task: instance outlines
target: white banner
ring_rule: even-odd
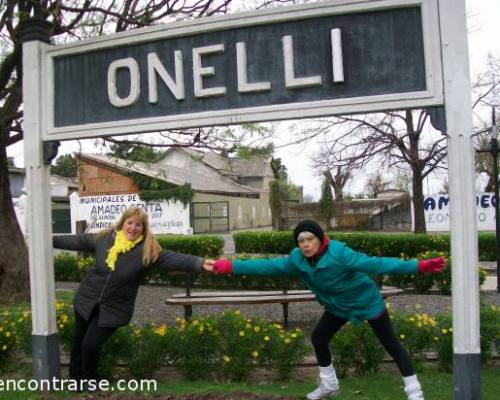
[[[73,193],[70,197],[72,233],[76,233],[76,221],[86,220],[88,225],[87,232],[97,232],[108,227],[117,221],[124,211],[131,206],[144,208],[149,217],[149,223],[152,231],[156,234],[192,234],[192,229],[190,226],[189,206],[185,206],[180,202],[153,201],[147,202],[142,201],[137,193],[113,195],[89,196],[80,197],[77,193]]]
[[[449,197],[447,193],[441,195],[429,196],[424,199],[424,211],[427,232],[441,232],[450,230],[450,222]],[[477,211],[477,223],[479,231],[495,231],[495,210],[496,200],[494,193],[480,193],[476,195]]]

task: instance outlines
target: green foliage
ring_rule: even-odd
[[[147,163],[156,162],[162,159],[164,155],[163,151],[156,150],[153,146],[147,145],[134,144],[120,143],[115,143],[110,146],[111,151],[107,154],[115,157],[132,161],[146,162]]]
[[[328,232],[328,237],[343,242],[355,250],[374,256],[401,257],[401,253],[407,257],[412,258],[427,251],[450,252],[450,239],[448,234],[415,234],[411,233],[391,234],[367,232],[352,233]],[[295,246],[291,231],[275,232],[257,232],[240,232],[233,234],[237,253],[288,254]],[[490,233],[482,233],[478,235],[479,247],[479,254],[480,260],[495,260],[495,235]]]
[[[78,173],[78,161],[76,157],[71,154],[67,154],[59,156],[55,162],[55,165],[51,165],[51,173],[64,177],[68,178],[77,177]]]
[[[334,204],[333,197],[330,185],[327,179],[324,179],[322,185],[321,197],[318,203],[319,210],[319,214],[321,221],[327,228],[328,231],[332,229],[331,221],[334,215]]]
[[[349,322],[338,332],[330,343],[335,368],[339,377],[345,377],[349,371],[353,371],[358,374],[364,374],[368,372],[376,372],[383,360],[384,352],[381,346],[369,325],[364,323],[354,326]]]
[[[189,183],[183,185],[177,186],[163,180],[149,177],[138,173],[129,173],[130,176],[139,189],[139,196],[142,201],[181,201],[185,206],[189,204],[194,196],[194,192]]]
[[[187,379],[194,380],[207,377],[206,375],[213,371],[216,364],[216,359],[220,342],[218,332],[215,321],[210,317],[200,319],[195,319],[188,323],[183,319],[178,320],[178,324],[174,333],[176,345],[170,349],[169,357],[174,365]]]
[[[87,272],[95,263],[95,258],[91,257],[78,257],[75,253],[64,252],[58,252],[54,257],[54,267],[55,279],[59,281],[81,281]]]

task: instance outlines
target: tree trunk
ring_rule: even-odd
[[[10,191],[9,178],[6,149],[4,143],[0,143],[0,227],[0,267],[0,303],[3,304],[11,302],[28,301],[30,297],[29,282],[28,253],[23,235],[18,224],[14,209]]]
[[[426,233],[426,229],[424,209],[423,181],[422,175],[422,171],[418,169],[417,170],[413,169],[412,173],[413,175],[412,184],[413,194],[414,216],[414,233]]]

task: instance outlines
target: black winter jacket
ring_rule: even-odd
[[[91,268],[82,281],[78,289],[73,302],[74,308],[87,321],[94,307],[99,304],[99,318],[98,325],[102,327],[116,327],[128,324],[131,320],[139,285],[147,273],[151,268],[164,268],[170,270],[176,270],[188,272],[201,272],[203,260],[196,256],[162,250],[156,262],[145,267],[142,260],[144,242],[139,243],[130,252],[119,254],[114,271],[110,271],[105,261],[109,250],[114,244],[115,233],[114,232],[99,238],[92,234],[53,236],[53,247],[61,249],[78,251],[95,252],[96,264]]]

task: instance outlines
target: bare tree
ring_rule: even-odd
[[[342,116],[321,121],[319,125],[302,133],[303,138],[321,137],[323,144],[322,153],[329,153],[331,164],[341,168],[360,169],[369,165],[373,168],[379,168],[384,164],[388,170],[399,167],[411,169],[412,177],[412,189],[415,208],[415,232],[425,232],[425,224],[423,204],[423,179],[431,172],[442,167],[442,163],[446,155],[446,137],[440,135],[433,137],[425,137],[424,132],[429,115],[423,110],[407,110],[399,112],[392,112],[364,115]]]
[[[137,28],[168,21],[226,13],[232,0],[188,0],[184,1],[154,0],[143,1],[129,0],[120,1],[104,0],[6,0],[0,2],[0,161],[0,224],[2,228],[0,234],[0,302],[15,301],[28,298],[29,293],[28,272],[28,257],[23,237],[16,220],[10,190],[8,168],[7,147],[22,140],[23,136],[22,125],[23,119],[22,96],[22,28],[28,20],[34,18],[46,22],[52,43],[64,43],[95,36]],[[196,143],[196,132],[190,132],[192,143]]]
[[[346,184],[351,177],[351,172],[347,168],[343,170],[341,166],[336,166],[331,169],[335,169],[335,175],[333,175],[330,169],[323,172],[323,174],[329,185],[333,188],[334,194],[334,199],[337,201],[344,201],[344,195],[343,191]]]
[[[370,176],[365,186],[365,189],[367,193],[368,198],[374,198],[378,197],[378,194],[387,188],[389,184],[385,179],[381,172],[376,172]]]

